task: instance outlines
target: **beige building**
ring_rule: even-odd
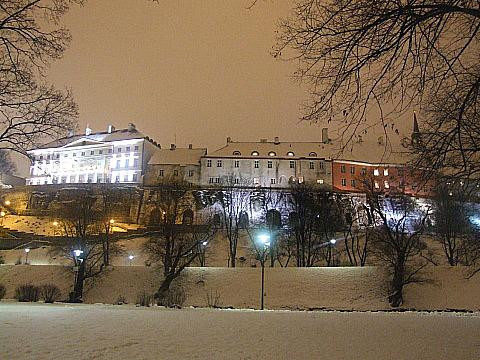
[[[287,188],[292,182],[309,183],[328,188],[332,186],[332,162],[330,156],[332,146],[325,131],[322,142],[281,142],[276,137],[273,142],[263,138],[258,142],[236,142],[228,138],[225,146],[201,158],[201,186],[220,186],[230,182],[240,186],[253,186],[279,188]]]

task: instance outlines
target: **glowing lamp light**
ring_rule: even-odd
[[[208,242],[207,241],[203,241],[202,244],[203,246],[207,246]]]
[[[73,252],[76,257],[79,257],[82,253],[83,255],[83,251],[78,249],[74,250]]]
[[[9,206],[11,203],[9,200],[6,200],[5,203],[5,205]]]
[[[54,221],[53,224],[53,226],[58,226],[58,222],[56,221]]]
[[[270,236],[267,234],[261,234],[257,236],[259,237],[258,238],[259,242],[266,246],[270,246]]]
[[[115,222],[115,220],[114,219],[110,219],[109,222],[110,224],[114,224]]]
[[[0,211],[0,216],[4,217],[6,215],[5,211]]]
[[[129,260],[133,260],[134,258],[134,256],[133,255],[129,255],[128,258]]]
[[[31,252],[30,251],[30,248],[25,248],[24,252],[25,251],[27,253]]]
[[[337,241],[336,239],[332,239],[328,242],[330,242],[330,244],[335,245]]]

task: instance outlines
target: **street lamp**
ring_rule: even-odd
[[[332,258],[333,266],[335,266],[335,251],[336,253],[335,249],[331,249],[335,247],[337,240],[335,239],[331,239],[329,242],[330,247],[329,252],[330,250],[332,254]]]
[[[8,200],[7,200],[4,202],[6,206],[8,206],[12,203]]]
[[[77,249],[73,250],[73,251],[75,258],[79,258],[80,262],[81,261],[83,260],[79,257],[83,254],[83,251],[79,249]]]
[[[129,255],[128,257],[129,261],[129,265],[131,266],[132,261],[134,258],[134,256],[133,255]]]
[[[30,248],[25,248],[24,250],[26,254],[25,264],[28,264],[28,255],[30,251]]]
[[[266,261],[265,256],[270,245],[270,235],[267,233],[262,233],[257,236],[257,237],[260,247],[261,252],[260,253],[260,259],[262,271],[261,272],[261,310],[265,309],[264,308],[264,285],[265,281],[264,279],[265,259]]]

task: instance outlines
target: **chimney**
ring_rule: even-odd
[[[176,149],[176,145],[175,144],[171,144],[170,150],[175,150]]]
[[[280,144],[279,138],[277,135],[274,139],[274,144],[278,145],[279,144]]]
[[[108,133],[113,133],[111,132],[115,131],[115,126],[111,124],[109,124],[107,130]]]
[[[379,136],[381,137],[378,137],[377,141],[378,145],[384,145],[384,143],[383,136]]]
[[[227,137],[227,144],[231,142],[231,137]]]
[[[188,147],[188,149],[193,149],[193,144],[189,144]]]
[[[322,128],[322,142],[325,144],[329,143],[328,132],[328,128]]]
[[[135,124],[131,123],[129,123],[128,126],[128,131],[131,132],[132,132],[136,131],[136,127]]]
[[[87,126],[85,130],[85,135],[87,136],[91,135],[92,131],[93,130],[89,127],[88,123]]]

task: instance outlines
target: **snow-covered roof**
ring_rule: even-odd
[[[155,151],[152,157],[149,162],[150,165],[200,165],[200,158],[208,153],[206,148],[175,148],[173,149],[159,149]]]
[[[53,141],[38,147],[38,149],[45,149],[65,147],[76,142],[80,140],[90,141],[93,143],[105,143],[124,140],[145,139],[151,142],[158,147],[158,144],[133,127],[128,129],[124,129],[114,130],[110,132],[106,131],[92,133],[88,135],[84,134],[80,134],[71,136],[64,137]]]
[[[294,159],[305,158],[318,158],[373,163],[405,164],[409,158],[409,154],[404,149],[398,148],[393,148],[382,143],[371,141],[364,141],[351,144],[343,148],[337,143],[330,141],[328,143],[320,142],[274,142],[270,141],[248,142],[242,142],[228,141],[226,145],[219,149],[210,153],[207,157],[217,158],[215,157],[268,158],[290,158]]]

